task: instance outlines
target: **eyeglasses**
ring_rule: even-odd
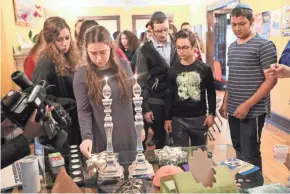
[[[180,51],[178,52],[182,51],[186,52],[192,47],[184,46],[182,47],[176,47],[177,51]]]
[[[157,30],[155,31],[154,29],[154,33],[160,35],[164,33],[167,34],[169,31],[168,27],[167,29],[161,30]]]

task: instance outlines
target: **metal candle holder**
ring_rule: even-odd
[[[99,174],[98,179],[98,184],[102,184],[103,182],[107,180],[109,181],[114,180],[118,182],[123,182],[124,180],[124,171],[123,167],[119,164],[117,155],[113,150],[112,138],[113,126],[111,114],[111,107],[112,103],[111,94],[111,89],[108,84],[108,79],[109,78],[105,77],[106,84],[103,88],[103,93],[104,99],[102,99],[102,100],[104,107],[105,118],[104,119],[104,126],[107,140],[106,159],[106,163],[99,168],[98,171]]]
[[[138,177],[150,178],[153,177],[154,173],[153,166],[145,159],[145,155],[143,154],[142,135],[143,125],[144,127],[142,112],[142,104],[143,98],[141,97],[141,93],[142,91],[140,86],[137,82],[137,77],[135,74],[135,83],[133,87],[133,96],[134,94],[133,100],[135,107],[136,114],[135,116],[135,120],[134,124],[137,131],[137,153],[135,161],[129,166],[129,178]]]

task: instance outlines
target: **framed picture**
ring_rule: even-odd
[[[30,26],[34,26],[37,22],[37,20],[41,18],[45,18],[45,10],[38,0],[13,0],[14,6],[15,23],[18,25],[32,27]]]

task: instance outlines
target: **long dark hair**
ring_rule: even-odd
[[[106,64],[110,65],[114,72],[114,77],[117,81],[121,92],[120,96],[122,103],[129,103],[129,99],[132,95],[132,84],[124,70],[119,66],[119,62],[115,56],[115,49],[113,41],[108,30],[102,26],[94,26],[87,30],[85,35],[85,39],[84,46],[86,51],[87,51],[88,44],[93,43],[98,43],[102,42],[110,47],[110,55],[109,60]],[[85,64],[87,75],[87,79],[88,93],[89,97],[99,105],[101,105],[103,96],[102,95],[102,89],[103,85],[99,83],[104,79],[98,72],[97,74],[97,67],[91,60],[87,52],[86,52],[84,58],[86,58],[86,64]]]
[[[94,26],[99,24],[94,20],[86,20],[82,23],[77,39],[77,47],[82,55],[83,49],[84,51],[83,46],[84,42],[85,34],[88,29],[93,26]]]
[[[121,37],[123,34],[127,37],[128,43],[128,50],[132,52],[134,52],[139,48],[140,44],[140,42],[138,38],[133,32],[126,30],[122,32],[121,32],[118,37],[117,42],[117,46],[123,50],[124,52],[125,50],[125,49],[121,41]]]
[[[60,31],[66,28],[70,31],[71,35],[71,31],[65,20],[59,17],[50,17],[45,21],[43,29],[44,38],[47,44],[46,48],[43,52],[43,56],[52,60],[56,66],[57,72],[61,75],[67,75],[74,71],[78,64],[78,53],[74,44],[73,40],[71,38],[70,45],[70,46],[66,56],[59,51],[56,46],[55,43]]]
[[[79,22],[80,23],[81,23],[85,21],[85,19],[78,19],[76,23],[75,24],[75,28]],[[75,38],[77,41],[78,35],[76,31],[74,31],[74,32]]]
[[[141,43],[145,42],[147,40],[146,33],[148,32],[143,32],[140,34],[140,38],[139,39]]]

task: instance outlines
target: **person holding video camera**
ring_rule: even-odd
[[[1,147],[1,169],[2,169],[8,166],[14,162],[28,155],[30,155],[30,150],[29,143],[33,138],[45,135],[45,131],[44,126],[42,122],[36,122],[35,118],[37,114],[37,110],[35,110],[30,116],[27,123],[26,124],[22,134],[13,139],[9,142],[5,144]],[[1,124],[1,136],[4,137],[16,129],[16,127],[9,119],[5,119]],[[49,117],[51,113],[52,108],[50,108],[46,107],[46,116]]]
[[[73,89],[73,76],[78,64],[78,53],[76,48],[71,37],[71,32],[70,28],[64,19],[57,17],[49,17],[45,22],[43,28],[43,32],[44,38],[47,44],[45,49],[42,54],[35,70],[33,74],[32,81],[35,85],[36,84],[44,80],[47,84],[46,92],[47,96],[47,100],[61,104],[65,110],[70,116],[72,118],[72,122],[71,127],[67,129],[68,135],[68,144],[75,144],[79,145],[81,141],[76,105]]]

